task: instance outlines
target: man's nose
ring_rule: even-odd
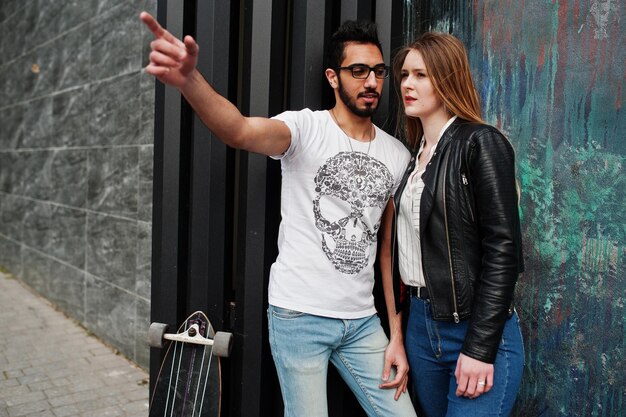
[[[377,80],[373,71],[370,70],[370,71],[366,79],[365,85],[370,86],[376,86],[377,84]]]

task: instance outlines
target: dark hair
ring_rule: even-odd
[[[382,55],[382,47],[379,40],[377,32],[377,27],[375,23],[368,21],[358,21],[348,20],[343,23],[331,37],[327,46],[325,60],[326,68],[330,68],[335,69],[339,67],[344,58],[344,52],[346,44],[352,42],[360,44],[373,44],[378,47]]]

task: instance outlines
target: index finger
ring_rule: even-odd
[[[170,42],[175,43],[180,45],[182,42],[162,27],[154,17],[145,11],[144,11],[140,13],[140,18],[148,28],[152,32],[156,38],[163,38]]]
[[[457,382],[457,386],[456,395],[458,396],[462,396],[467,392],[469,379],[463,374],[462,374],[458,380]]]
[[[379,383],[379,388],[383,389],[387,389],[396,388],[400,386],[403,380],[403,376],[399,375],[401,374],[396,374],[393,380],[384,382],[380,384]]]
[[[383,383],[379,384],[379,388],[384,389],[397,388],[401,386],[407,375],[408,368],[402,367],[396,367],[395,371],[395,375],[393,375],[393,379],[389,381],[387,378]],[[390,370],[386,377],[392,376]]]

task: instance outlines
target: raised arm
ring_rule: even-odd
[[[156,38],[151,43],[150,62],[144,70],[163,83],[177,88],[189,103],[202,121],[220,140],[232,147],[272,156],[281,155],[290,146],[291,136],[289,128],[281,121],[258,117],[246,117],[229,101],[217,93],[196,69],[199,47],[193,37],[187,36],[181,41],[166,30],[148,12],[142,12],[139,16]]]

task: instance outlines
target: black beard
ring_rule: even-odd
[[[356,106],[356,100],[349,96],[343,87],[341,82],[338,77],[338,81],[339,95],[341,100],[348,108],[352,113],[360,117],[367,118],[372,117],[375,113],[377,111],[378,101],[374,104],[368,104],[366,108],[361,109]],[[367,89],[365,93],[374,93],[378,94],[375,90],[371,89]]]

